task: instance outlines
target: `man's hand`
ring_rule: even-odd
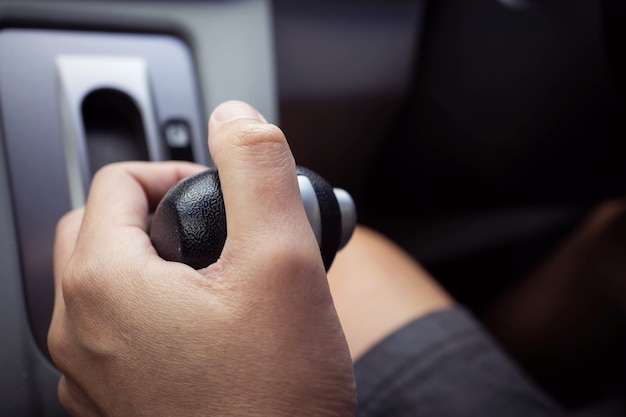
[[[197,165],[181,163],[124,163],[107,166],[95,176],[86,207],[64,217],[58,226],[55,248],[55,307],[49,335],[49,348],[54,361],[63,374],[59,384],[59,397],[64,407],[74,416],[295,416],[353,416],[356,408],[352,364],[331,298],[317,243],[304,213],[298,189],[293,158],[282,132],[245,103],[229,102],[216,109],[209,123],[209,147],[220,174],[227,216],[228,237],[220,260],[199,272],[185,265],[160,259],[148,238],[149,214],[168,189],[179,180],[202,169]]]

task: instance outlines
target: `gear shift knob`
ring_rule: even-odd
[[[226,239],[226,216],[218,172],[214,168],[200,173],[182,180],[171,188],[159,204],[154,214],[150,231],[150,237],[153,245],[161,257],[167,260],[181,262],[197,269],[203,268],[213,263],[219,258]],[[334,189],[320,176],[307,168],[297,167],[298,182],[305,210],[318,242],[325,267],[328,270],[336,254],[349,240],[356,225],[356,210],[353,200],[347,192],[341,189]]]

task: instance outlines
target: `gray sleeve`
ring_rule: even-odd
[[[531,383],[523,373],[501,350],[469,312],[458,306],[435,312],[411,322],[388,337],[369,351],[355,363],[359,417],[389,417],[414,416],[427,417],[498,416],[515,417],[564,416],[563,410]]]

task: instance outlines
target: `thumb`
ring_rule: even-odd
[[[222,104],[215,109],[209,120],[209,149],[219,172],[226,213],[228,235],[224,250],[226,251],[236,243],[238,256],[270,246],[280,244],[281,238],[286,238],[291,242],[281,241],[289,245],[295,244],[310,249],[305,243],[316,242],[305,215],[298,186],[294,159],[283,133],[279,128],[272,124],[267,123],[261,114],[248,104],[236,101],[231,101]]]

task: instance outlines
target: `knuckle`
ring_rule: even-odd
[[[321,260],[321,254],[319,257],[319,248],[315,245],[307,245],[304,241],[291,238],[277,239],[274,244],[270,246],[269,251],[268,259],[272,259],[278,265],[279,270],[288,271],[290,275],[307,275],[318,267]]]
[[[107,177],[119,171],[123,166],[124,162],[115,162],[117,163],[112,163],[105,165],[97,170],[94,175],[92,181],[100,181],[103,177]]]
[[[105,165],[97,170],[92,179],[92,187],[96,184],[103,182],[105,183],[109,182],[114,181],[121,176],[125,176],[129,170],[131,170],[138,166],[142,166],[149,163],[142,161],[122,161],[120,162],[115,162]]]
[[[47,337],[47,346],[50,357],[55,366],[64,374],[66,374],[75,368],[76,354],[74,339],[68,330],[66,317],[55,314],[52,321]]]
[[[53,323],[48,333],[47,342],[49,352],[52,360],[59,369],[63,370],[65,362],[64,358],[66,357],[66,337],[62,333],[62,331],[59,325]]]
[[[60,403],[65,410],[69,412],[69,408],[72,406],[71,398],[68,387],[66,378],[63,375],[58,382],[57,391],[57,395]]]
[[[234,138],[233,145],[239,155],[249,160],[253,160],[255,168],[267,173],[273,170],[293,169],[295,162],[282,130],[277,126],[269,124],[254,124],[248,123],[236,131]]]
[[[82,218],[83,212],[83,208],[78,208],[65,213],[58,221],[56,227],[56,235],[61,235],[64,231],[73,227]]]
[[[114,181],[119,177],[121,173],[122,163],[113,163],[104,166],[98,169],[93,176],[91,183],[91,189],[100,188],[101,184],[105,184]]]
[[[77,416],[81,415],[81,411],[76,398],[74,398],[75,396],[72,392],[73,390],[66,376],[62,376],[59,381],[57,388],[57,395],[59,402],[66,412],[73,416]]]
[[[73,257],[69,262],[62,279],[62,290],[65,303],[68,308],[78,305],[82,305],[96,299],[97,286],[93,284],[98,280],[90,278],[94,275],[92,272],[93,268],[89,268],[83,263],[76,262]]]
[[[233,143],[235,147],[242,148],[252,148],[256,151],[261,147],[273,148],[280,147],[285,147],[286,141],[284,134],[280,128],[272,124],[248,123],[243,123],[238,126],[234,135],[233,134],[234,139]]]

